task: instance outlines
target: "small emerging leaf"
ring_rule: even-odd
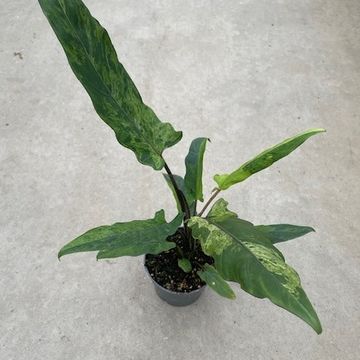
[[[192,268],[192,265],[190,261],[186,258],[181,258],[183,259],[178,259],[178,266],[186,273],[187,273],[191,272]]]
[[[243,181],[252,175],[270,166],[275,162],[288,155],[303,143],[309,138],[314,135],[326,131],[323,129],[310,129],[291,138],[289,138],[282,142],[264,151],[249,161],[245,163],[236,170],[229,174],[215,175],[214,179],[221,190],[225,190],[235,184]]]
[[[59,258],[65,255],[78,252],[99,251],[98,258],[109,258],[123,256],[136,256],[144,254],[157,254],[175,247],[175,243],[166,241],[167,237],[175,233],[182,221],[182,214],[179,214],[174,220],[169,223],[166,222],[163,210],[158,211],[153,219],[145,220],[137,220],[128,222],[118,223],[107,226],[101,226],[88,231],[63,247],[58,254]]]
[[[316,231],[311,227],[286,224],[276,224],[272,225],[258,225],[254,227],[263,233],[271,240],[273,244],[290,240],[300,237],[310,232]]]
[[[187,156],[185,160],[186,170],[186,174],[184,179],[185,183],[186,192],[189,194],[190,202],[198,200],[203,201],[202,181],[203,167],[203,159],[206,146],[208,139],[206,138],[195,138],[192,142]]]
[[[214,267],[208,264],[204,264],[204,270],[196,272],[202,280],[211,288],[220,295],[229,299],[234,299],[236,298],[235,294],[227,282],[225,281]]]

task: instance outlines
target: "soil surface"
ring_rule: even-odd
[[[185,257],[189,259],[193,268],[191,272],[185,273],[178,265],[178,260],[181,256],[176,248],[174,248],[156,255],[147,254],[145,260],[145,264],[152,278],[161,286],[169,290],[179,292],[189,292],[200,288],[206,284],[201,280],[197,274],[197,271],[206,263],[213,264],[213,259],[202,252],[201,248],[198,244],[195,250],[189,255],[185,250]],[[179,228],[175,234],[167,238],[168,241],[174,242],[182,249],[187,249],[187,241],[184,235],[184,228]]]

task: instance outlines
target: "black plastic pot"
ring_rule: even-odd
[[[159,297],[164,301],[171,305],[176,306],[186,306],[191,304],[198,300],[204,290],[206,286],[200,288],[187,293],[181,292],[177,292],[171,291],[163,287],[156,282],[151,276],[145,264],[145,256],[144,259],[144,265],[145,271],[149,277],[152,281],[156,292]]]

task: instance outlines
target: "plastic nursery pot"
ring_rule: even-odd
[[[144,258],[144,268],[146,273],[151,280],[154,286],[156,294],[164,301],[171,305],[176,306],[185,306],[190,305],[198,300],[205,288],[207,286],[205,285],[198,289],[194,290],[190,292],[177,292],[169,290],[163,287],[154,280],[151,276],[145,264],[146,255]]]

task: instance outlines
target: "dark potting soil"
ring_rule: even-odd
[[[190,261],[193,267],[191,272],[185,273],[178,265],[178,260],[180,256],[176,248],[171,249],[165,252],[155,255],[147,254],[145,258],[145,264],[152,278],[161,286],[169,290],[179,292],[189,292],[200,288],[206,284],[200,279],[196,272],[206,263],[211,264],[213,263],[213,259],[202,252],[201,248],[198,244],[195,249],[190,255],[185,251],[185,255]],[[184,235],[184,228],[179,228],[175,234],[168,237],[168,241],[174,242],[182,249],[187,249],[187,240]]]

